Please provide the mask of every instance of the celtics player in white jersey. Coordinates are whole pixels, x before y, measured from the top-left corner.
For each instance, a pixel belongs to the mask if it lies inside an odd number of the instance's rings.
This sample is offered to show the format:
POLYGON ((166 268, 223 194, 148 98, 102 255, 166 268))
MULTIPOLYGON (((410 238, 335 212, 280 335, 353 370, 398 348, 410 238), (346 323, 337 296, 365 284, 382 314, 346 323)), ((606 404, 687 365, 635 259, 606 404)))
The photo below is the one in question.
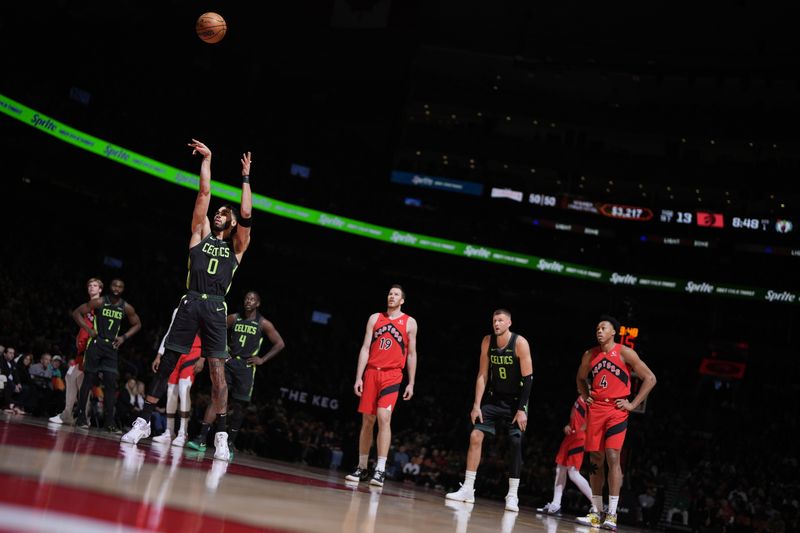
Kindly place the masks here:
POLYGON ((226 412, 227 414, 227 387, 225 379, 224 363, 228 356, 226 337, 227 306, 224 300, 234 275, 250 242, 252 203, 250 180, 251 153, 247 152, 241 157, 242 181, 240 212, 227 205, 220 207, 213 216, 213 225, 208 216, 211 194, 211 150, 203 143, 194 139, 188 144, 194 154, 202 156, 198 194, 194 206, 189 244, 189 270, 187 280, 187 292, 181 300, 171 329, 165 343, 165 351, 155 376, 151 382, 140 417, 136 419, 131 430, 122 437, 123 442, 136 443, 150 434, 150 418, 155 406, 166 391, 169 377, 181 355, 189 351, 197 334, 201 339, 203 357, 209 360, 213 408, 216 414, 215 458, 229 460, 226 412))

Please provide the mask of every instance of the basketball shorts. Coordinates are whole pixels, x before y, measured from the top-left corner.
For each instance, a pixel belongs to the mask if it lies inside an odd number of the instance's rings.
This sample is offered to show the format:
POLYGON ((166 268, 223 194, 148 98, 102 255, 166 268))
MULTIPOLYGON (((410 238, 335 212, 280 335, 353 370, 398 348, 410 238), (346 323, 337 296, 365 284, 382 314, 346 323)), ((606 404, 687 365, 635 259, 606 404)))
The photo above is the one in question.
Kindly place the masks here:
POLYGON ((203 357, 222 358, 226 360, 229 356, 227 349, 227 327, 226 323, 227 307, 222 297, 216 296, 206 296, 190 290, 181 300, 171 328, 165 342, 165 347, 181 354, 190 353, 196 335, 200 335, 202 347, 201 353, 203 357))
POLYGON ((577 432, 570 435, 566 435, 563 439, 555 460, 555 464, 567 467, 574 467, 579 470, 582 465, 584 456, 585 432, 577 432))
POLYGON ((517 424, 512 421, 518 409, 518 399, 492 396, 481 405, 482 421, 475 424, 473 428, 495 436, 497 427, 506 428, 509 435, 521 435, 522 432, 517 424))
POLYGON ((375 415, 378 408, 393 410, 396 405, 403 376, 402 369, 398 368, 380 370, 368 367, 364 373, 362 393, 359 404, 358 412, 375 415))
POLYGON ((234 399, 249 403, 251 400, 256 369, 256 365, 248 365, 245 359, 237 357, 232 357, 225 362, 225 377, 229 393, 234 399))
POLYGON ((590 452, 601 451, 607 449, 622 449, 627 429, 629 412, 625 410, 617 408, 614 400, 596 400, 588 407, 585 451, 590 452))
POLYGON ((200 357, 200 350, 193 351, 192 353, 181 355, 176 365, 168 379, 168 383, 174 385, 178 384, 179 380, 190 380, 193 384, 195 374, 194 369, 194 365, 200 357))
POLYGON ((112 341, 98 337, 89 340, 84 357, 84 371, 92 373, 105 372, 119 375, 118 360, 118 351, 113 346, 112 341))

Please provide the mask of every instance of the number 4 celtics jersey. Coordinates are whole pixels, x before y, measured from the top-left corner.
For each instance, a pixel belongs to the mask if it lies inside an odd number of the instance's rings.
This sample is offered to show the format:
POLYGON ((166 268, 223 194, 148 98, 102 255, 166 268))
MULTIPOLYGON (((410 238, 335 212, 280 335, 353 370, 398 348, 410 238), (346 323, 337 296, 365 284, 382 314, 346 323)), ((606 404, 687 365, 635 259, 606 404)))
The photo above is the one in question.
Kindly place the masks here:
POLYGON ((246 358, 258 355, 263 341, 263 333, 260 324, 262 317, 260 314, 256 313, 255 319, 249 320, 243 317, 237 313, 235 321, 231 328, 230 348, 230 352, 233 357, 239 357, 246 358))
POLYGON ((187 284, 187 289, 201 293, 219 296, 225 296, 232 282, 233 276, 238 266, 233 247, 225 240, 215 238, 211 233, 189 250, 189 258, 187 284))
POLYGON ((492 334, 489 349, 490 377, 490 389, 494 395, 498 395, 510 397, 518 397, 521 390, 521 373, 519 360, 515 353, 515 345, 518 334, 512 333, 511 337, 507 345, 503 348, 497 347, 497 337, 492 334))
POLYGON ((126 317, 125 310, 125 301, 120 298, 117 303, 112 303, 109 296, 103 296, 103 305, 94 311, 94 327, 98 334, 98 337, 106 340, 113 341, 119 334, 122 320, 126 317))

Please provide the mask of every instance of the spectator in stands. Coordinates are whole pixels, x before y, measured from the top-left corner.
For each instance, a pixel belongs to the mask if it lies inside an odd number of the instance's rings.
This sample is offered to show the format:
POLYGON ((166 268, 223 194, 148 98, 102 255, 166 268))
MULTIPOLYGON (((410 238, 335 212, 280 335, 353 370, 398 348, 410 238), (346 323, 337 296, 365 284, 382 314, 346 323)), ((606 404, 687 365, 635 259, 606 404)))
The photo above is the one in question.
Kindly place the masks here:
POLYGON ((4 348, 4 352, 0 361, 0 375, 3 382, 3 394, 2 405, 6 413, 13 414, 16 412, 14 402, 14 395, 20 392, 21 388, 16 379, 16 363, 14 359, 15 353, 15 349, 11 347, 4 348))

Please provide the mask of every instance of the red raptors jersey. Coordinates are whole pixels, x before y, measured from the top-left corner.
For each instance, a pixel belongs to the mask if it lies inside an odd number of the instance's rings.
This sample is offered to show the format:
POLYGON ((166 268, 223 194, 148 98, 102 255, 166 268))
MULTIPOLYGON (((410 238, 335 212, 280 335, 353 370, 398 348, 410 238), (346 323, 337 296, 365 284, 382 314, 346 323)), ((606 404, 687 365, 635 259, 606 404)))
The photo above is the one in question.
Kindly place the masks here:
POLYGON ((374 325, 369 353, 368 366, 384 369, 391 368, 404 368, 406 360, 408 342, 407 325, 410 316, 403 314, 394 319, 390 319, 386 313, 381 313, 374 325))
POLYGON ((630 371, 627 365, 621 359, 620 353, 622 346, 617 344, 608 352, 602 352, 600 346, 592 349, 593 354, 591 362, 590 376, 592 389, 591 396, 596 400, 606 400, 622 398, 627 398, 630 394, 630 371))
POLYGON ((581 395, 576 400, 571 411, 569 426, 577 433, 584 431, 583 427, 586 421, 586 404, 581 395))
MULTIPOLYGON (((80 356, 84 354, 90 336, 88 332, 83 328, 79 328, 76 340, 77 355, 80 356)), ((87 324, 90 328, 94 328, 94 310, 90 310, 85 316, 85 320, 87 324)))

